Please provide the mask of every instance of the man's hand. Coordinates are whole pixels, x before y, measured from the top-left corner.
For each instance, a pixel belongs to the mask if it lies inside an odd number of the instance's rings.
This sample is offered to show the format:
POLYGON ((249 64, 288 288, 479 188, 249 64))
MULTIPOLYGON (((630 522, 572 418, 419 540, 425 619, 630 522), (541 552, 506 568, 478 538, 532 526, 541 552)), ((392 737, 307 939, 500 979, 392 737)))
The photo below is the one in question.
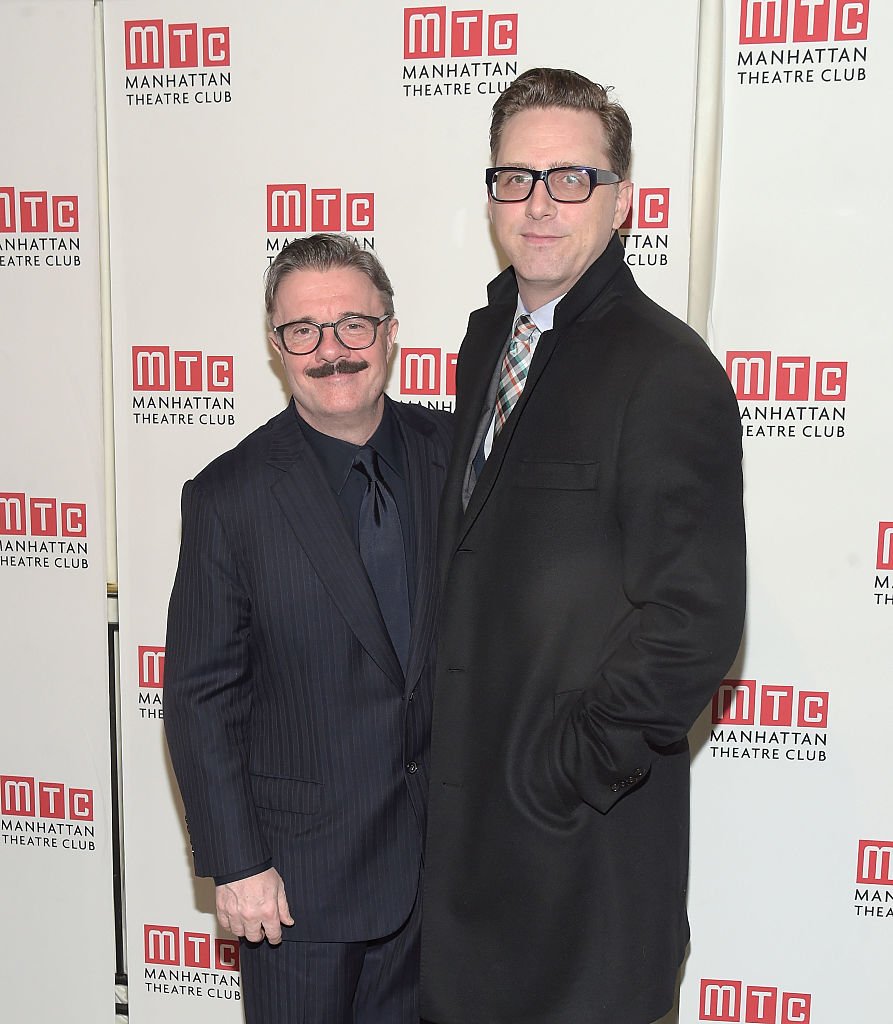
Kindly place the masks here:
POLYGON ((218 921, 233 934, 253 942, 260 942, 265 936, 271 945, 279 944, 282 939, 281 924, 292 925, 294 921, 290 914, 283 881, 276 869, 271 867, 263 872, 232 882, 216 886, 216 904, 218 921))

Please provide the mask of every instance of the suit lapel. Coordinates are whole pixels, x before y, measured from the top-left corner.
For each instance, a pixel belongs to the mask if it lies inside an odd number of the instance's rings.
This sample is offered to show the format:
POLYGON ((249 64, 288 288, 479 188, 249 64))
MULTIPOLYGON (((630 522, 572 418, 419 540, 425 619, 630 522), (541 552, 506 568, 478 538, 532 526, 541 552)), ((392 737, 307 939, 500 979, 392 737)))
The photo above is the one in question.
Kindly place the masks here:
POLYGON ((290 406, 275 421, 268 463, 280 471, 271 488, 287 522, 295 534, 317 574, 347 623, 371 658, 402 692, 404 685, 403 674, 383 621, 376 598, 357 550, 349 534, 339 505, 295 418, 294 410, 290 406))
POLYGON ((408 480, 410 511, 414 524, 416 583, 412 607, 412 630, 406 677, 406 689, 409 693, 417 683, 433 642, 436 614, 435 534, 436 514, 446 469, 445 459, 436 449, 428 436, 419 432, 408 422, 398 403, 394 407, 405 446, 408 480))

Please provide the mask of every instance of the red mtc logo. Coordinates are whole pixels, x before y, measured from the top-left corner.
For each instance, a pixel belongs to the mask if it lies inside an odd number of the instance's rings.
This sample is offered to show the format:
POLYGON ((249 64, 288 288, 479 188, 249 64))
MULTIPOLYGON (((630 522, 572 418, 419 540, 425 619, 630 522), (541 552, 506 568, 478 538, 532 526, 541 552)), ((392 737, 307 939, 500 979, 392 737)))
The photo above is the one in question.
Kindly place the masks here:
POLYGON ((28 497, 22 492, 0 492, 0 535, 44 537, 67 537, 86 538, 86 503, 59 502, 56 498, 28 497))
POLYGON ((877 555, 877 569, 882 570, 893 570, 893 522, 880 522, 878 530, 877 555))
POLYGON ((867 40, 869 0, 779 0, 741 0, 740 27, 739 42, 744 44, 828 42, 830 38, 838 42, 867 40))
POLYGON ((505 57, 517 54, 518 14, 485 15, 483 10, 466 10, 449 12, 444 7, 420 7, 404 9, 404 59, 425 59, 442 58, 447 55, 447 39, 449 39, 449 57, 454 58, 479 58, 485 55, 492 57, 505 57))
POLYGON ((181 931, 178 927, 146 924, 144 928, 144 955, 145 963, 211 969, 213 949, 213 967, 219 970, 235 971, 239 970, 239 948, 237 940, 214 939, 207 933, 181 931))
POLYGON ((620 229, 629 229, 635 227, 641 229, 668 229, 669 219, 670 188, 638 188, 638 199, 632 203, 626 219, 620 229), (633 220, 634 216, 635 209, 635 225, 633 220))
POLYGON ((756 724, 769 727, 827 728, 829 691, 797 691, 791 686, 766 684, 760 688, 759 721, 755 722, 757 711, 757 684, 755 680, 740 680, 726 679, 720 686, 712 701, 712 720, 714 724, 743 726, 756 724))
POLYGON ((124 21, 125 49, 125 65, 128 70, 140 70, 168 68, 176 69, 204 67, 209 68, 227 67, 230 63, 230 27, 217 27, 201 28, 195 23, 168 24, 166 30, 164 22, 159 20, 124 21))
MULTIPOLYGON (((806 356, 778 356, 775 361, 774 401, 845 401, 848 362, 816 361, 813 370, 811 358, 806 356)), ((726 358, 726 370, 739 401, 769 400, 772 383, 772 353, 768 351, 728 351, 726 358)))
POLYGON ((893 885, 893 841, 859 840, 856 882, 874 885, 893 885))
POLYGON ((138 675, 140 688, 163 688, 164 674, 165 648, 152 646, 138 646, 138 675))
POLYGON ((374 193, 344 192, 338 188, 310 188, 309 193, 309 218, 308 213, 308 188, 306 184, 272 184, 267 186, 267 232, 338 232, 343 230, 350 232, 366 232, 374 230, 374 193))
POLYGON ((779 992, 777 988, 766 986, 744 986, 741 981, 721 979, 702 979, 700 989, 700 1010, 699 1021, 728 1022, 748 1024, 809 1024, 811 1015, 811 995, 805 993, 779 992))
POLYGON ((18 190, 8 185, 0 188, 0 233, 11 233, 19 231, 23 233, 73 233, 79 230, 78 196, 74 195, 50 195, 47 191, 33 190, 18 190))
POLYGON ((132 348, 133 391, 161 391, 198 392, 206 390, 212 392, 233 392, 233 356, 206 356, 200 351, 171 351, 168 346, 145 346, 132 348))
POLYGON ((415 348, 401 350, 401 369, 400 390, 403 395, 431 396, 441 394, 441 381, 444 381, 444 393, 449 396, 454 396, 456 392, 456 364, 459 353, 447 353, 438 348, 415 348))
POLYGON ((66 819, 80 821, 92 821, 94 796, 92 789, 68 788, 62 783, 42 782, 32 777, 0 775, 0 812, 5 815, 21 817, 37 817, 49 819, 66 819))

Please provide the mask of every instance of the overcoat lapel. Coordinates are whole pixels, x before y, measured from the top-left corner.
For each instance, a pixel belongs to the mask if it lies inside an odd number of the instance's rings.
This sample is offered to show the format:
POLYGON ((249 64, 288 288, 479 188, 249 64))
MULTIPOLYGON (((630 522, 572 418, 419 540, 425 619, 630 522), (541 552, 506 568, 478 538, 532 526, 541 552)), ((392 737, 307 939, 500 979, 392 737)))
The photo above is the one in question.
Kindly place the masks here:
POLYGON ((290 407, 276 419, 267 463, 281 471, 271 489, 282 510, 285 520, 291 527, 323 584, 358 640, 373 660, 402 692, 404 687, 404 676, 381 615, 377 601, 359 554, 349 534, 337 501, 295 418, 294 410, 290 407))
POLYGON ((557 334, 552 330, 544 333, 538 340, 523 391, 502 429, 494 441, 493 447, 473 490, 455 543, 460 544, 486 502, 502 468, 506 453, 519 420, 524 415, 524 409, 554 352, 557 334))
POLYGON ((470 324, 468 336, 463 345, 463 359, 466 353, 470 363, 462 377, 462 403, 464 414, 457 417, 455 445, 456 463, 462 466, 462 480, 476 453, 488 425, 488 414, 492 414, 492 405, 488 398, 494 375, 498 374, 506 344, 514 306, 503 305, 490 307, 475 313, 470 324))

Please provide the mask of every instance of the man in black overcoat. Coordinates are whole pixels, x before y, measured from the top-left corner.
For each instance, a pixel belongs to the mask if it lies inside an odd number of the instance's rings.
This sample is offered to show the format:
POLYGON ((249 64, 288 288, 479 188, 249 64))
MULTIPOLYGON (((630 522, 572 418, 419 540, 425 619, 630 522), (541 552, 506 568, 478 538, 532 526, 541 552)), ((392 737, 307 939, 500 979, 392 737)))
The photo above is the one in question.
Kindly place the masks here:
POLYGON ((438 1024, 649 1024, 669 1011, 689 935, 686 908, 689 820, 689 730, 735 658, 742 632, 745 584, 740 425, 735 398, 722 368, 698 335, 636 288, 617 233, 630 208, 630 122, 603 88, 572 72, 538 68, 521 75, 494 105, 487 193, 493 232, 511 265, 490 284, 488 306, 472 314, 458 360, 455 443, 441 510, 439 556, 444 585, 436 682, 422 943, 422 1016, 438 1024))

